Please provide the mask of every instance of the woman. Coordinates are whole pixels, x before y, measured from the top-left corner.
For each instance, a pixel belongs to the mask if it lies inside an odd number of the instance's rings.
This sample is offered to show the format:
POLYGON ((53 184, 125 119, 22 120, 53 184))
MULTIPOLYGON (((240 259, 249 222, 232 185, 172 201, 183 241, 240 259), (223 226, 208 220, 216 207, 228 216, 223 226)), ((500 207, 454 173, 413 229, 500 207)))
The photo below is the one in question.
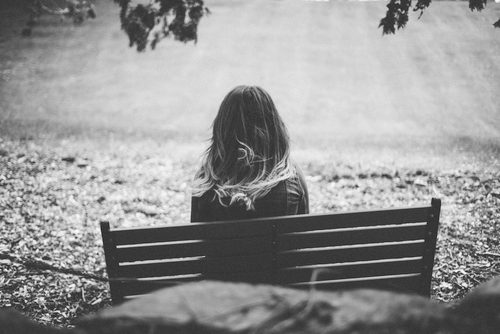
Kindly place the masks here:
POLYGON ((302 173, 298 165, 290 159, 289 136, 285 126, 269 94, 258 86, 238 86, 229 92, 224 99, 213 124, 213 133, 211 144, 205 153, 201 167, 194 178, 191 217, 191 222, 206 222, 300 214, 309 213, 307 187, 302 173))

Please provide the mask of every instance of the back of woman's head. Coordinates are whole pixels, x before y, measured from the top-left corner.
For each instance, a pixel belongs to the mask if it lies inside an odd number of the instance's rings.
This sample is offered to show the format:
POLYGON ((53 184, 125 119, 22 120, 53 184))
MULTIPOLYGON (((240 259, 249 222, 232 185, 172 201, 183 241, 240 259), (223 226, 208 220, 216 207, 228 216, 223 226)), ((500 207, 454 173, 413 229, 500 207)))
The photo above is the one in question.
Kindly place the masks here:
POLYGON ((213 124, 213 134, 210 147, 206 151, 201 169, 195 181, 193 195, 200 196, 209 189, 214 189, 220 201, 224 206, 223 198, 231 198, 230 203, 239 202, 244 202, 249 210, 253 207, 253 203, 256 199, 265 195, 279 182, 290 177, 293 172, 289 159, 289 138, 288 133, 271 97, 264 89, 256 86, 237 86, 227 94, 222 103, 213 124))

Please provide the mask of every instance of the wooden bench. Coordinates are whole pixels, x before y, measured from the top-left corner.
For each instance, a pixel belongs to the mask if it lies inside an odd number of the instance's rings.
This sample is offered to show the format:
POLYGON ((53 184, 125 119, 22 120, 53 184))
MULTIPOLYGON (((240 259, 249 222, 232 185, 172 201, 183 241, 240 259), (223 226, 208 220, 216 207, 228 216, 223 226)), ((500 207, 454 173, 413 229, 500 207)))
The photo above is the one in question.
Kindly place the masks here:
POLYGON ((165 286, 191 281, 207 279, 285 285, 308 288, 312 283, 319 289, 349 289, 362 287, 404 291, 429 297, 441 203, 439 199, 433 199, 430 206, 351 212, 290 216, 226 222, 204 223, 134 228, 110 229, 109 222, 101 222, 101 229, 112 298, 114 304, 165 286), (316 281, 310 281, 314 269, 319 269, 316 281))

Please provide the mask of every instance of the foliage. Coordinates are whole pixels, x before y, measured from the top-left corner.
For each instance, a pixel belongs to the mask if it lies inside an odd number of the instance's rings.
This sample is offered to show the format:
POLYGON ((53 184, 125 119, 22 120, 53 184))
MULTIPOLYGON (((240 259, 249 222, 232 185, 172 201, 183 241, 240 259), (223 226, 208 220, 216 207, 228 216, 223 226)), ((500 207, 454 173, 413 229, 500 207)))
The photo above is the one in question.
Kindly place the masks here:
POLYGON ((65 6, 59 6, 54 2, 50 3, 56 7, 50 7, 44 4, 42 0, 31 0, 27 9, 28 13, 28 20, 25 27, 22 32, 23 36, 30 36, 32 32, 32 28, 36 23, 38 18, 45 12, 52 14, 59 15, 68 19, 72 19, 74 24, 80 24, 85 20, 89 18, 96 18, 97 15, 95 6, 91 3, 85 0, 65 0, 65 6))
POLYGON ((196 44, 197 38, 197 28, 200 20, 205 12, 209 12, 208 8, 203 8, 203 0, 156 0, 147 5, 139 4, 134 6, 130 6, 130 0, 113 0, 121 7, 120 14, 121 26, 128 36, 130 48, 136 45, 138 51, 144 51, 149 43, 153 50, 160 40, 172 34, 176 40, 183 42, 194 41, 196 44))
MULTIPOLYGON (((154 49, 159 41, 165 37, 172 36, 177 40, 182 42, 197 41, 197 30, 199 22, 205 13, 209 13, 208 8, 204 7, 203 0, 153 0, 147 5, 143 4, 131 5, 131 0, 112 0, 120 6, 120 16, 121 26, 129 38, 130 47, 136 46, 137 51, 144 51, 148 45, 154 49)), ((57 5, 54 1, 50 2, 42 0, 30 0, 30 4, 27 9, 29 18, 22 34, 29 37, 32 33, 32 28, 36 23, 38 19, 44 12, 57 15, 73 20, 74 24, 79 24, 87 19, 96 17, 96 7, 87 0, 65 0, 64 6, 57 5)))
MULTIPOLYGON (((405 28, 409 18, 409 13, 412 6, 412 0, 390 0, 387 6, 388 9, 385 17, 381 19, 379 26, 383 28, 383 34, 394 34, 397 29, 405 28)), ((486 7, 487 0, 469 0, 469 8, 473 11, 475 10, 480 11, 486 7)), ((432 0, 418 0, 413 10, 416 11, 420 11, 419 19, 426 8, 428 8, 432 0)), ((493 24, 496 28, 500 27, 500 20, 499 20, 493 24)))
MULTIPOLYGON (((162 39, 171 35, 177 40, 185 43, 191 41, 197 42, 197 30, 199 22, 205 13, 210 13, 209 9, 205 7, 203 0, 150 0, 149 4, 130 5, 132 0, 112 0, 121 7, 120 14, 121 27, 128 36, 130 48, 136 46, 137 52, 145 51, 148 45, 153 49, 162 39)), ((66 7, 51 8, 43 4, 44 0, 30 0, 30 4, 27 10, 29 18, 22 33, 25 36, 31 36, 32 28, 36 23, 38 18, 45 12, 56 14, 72 19, 76 25, 87 19, 96 17, 96 10, 94 5, 86 0, 66 0, 66 7)), ((383 34, 395 34, 396 30, 405 28, 409 19, 409 14, 412 8, 412 0, 389 0, 386 15, 380 21, 379 27, 383 29, 383 34)), ((420 18, 433 0, 417 0, 412 11, 420 11, 420 18)), ((487 0, 469 0, 469 9, 479 11, 485 8, 487 0)), ((495 28, 500 28, 500 19, 493 24, 495 28)))
MULTIPOLYGON (((97 311, 111 304, 107 284, 96 277, 105 277, 105 265, 98 222, 106 219, 115 227, 144 226, 189 222, 190 181, 196 170, 196 156, 186 157, 182 149, 167 149, 143 142, 93 149, 92 144, 72 143, 53 145, 42 145, 29 141, 13 141, 0 139, 0 257, 0 305, 18 309, 33 319, 46 324, 69 325, 79 316, 97 311)), ((327 162, 307 161, 302 163, 310 192, 311 212, 337 211, 428 204, 431 197, 440 197, 443 203, 432 289, 433 298, 447 303, 462 297, 475 286, 500 274, 500 220, 500 174, 498 170, 477 169, 460 166, 453 170, 423 169, 402 166, 356 165, 332 161, 327 162)))

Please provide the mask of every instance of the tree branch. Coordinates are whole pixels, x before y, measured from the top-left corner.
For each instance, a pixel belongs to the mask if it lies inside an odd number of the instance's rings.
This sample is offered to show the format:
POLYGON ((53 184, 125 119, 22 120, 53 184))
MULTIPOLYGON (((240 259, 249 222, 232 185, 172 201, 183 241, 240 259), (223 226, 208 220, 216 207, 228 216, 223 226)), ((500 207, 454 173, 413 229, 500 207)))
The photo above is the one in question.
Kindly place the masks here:
POLYGON ((58 15, 62 15, 69 14, 69 9, 67 8, 61 8, 57 10, 52 9, 42 4, 41 7, 43 10, 51 14, 58 15))
POLYGON ((0 253, 0 259, 7 259, 14 262, 21 264, 28 268, 36 269, 41 270, 48 270, 61 273, 74 275, 105 282, 108 282, 108 279, 104 277, 91 273, 70 268, 65 268, 57 267, 46 262, 40 260, 32 259, 23 259, 17 256, 12 255, 4 253, 0 253))
POLYGON ((488 252, 483 252, 481 253, 477 253, 477 255, 483 256, 487 256, 500 257, 500 254, 496 253, 488 252))

